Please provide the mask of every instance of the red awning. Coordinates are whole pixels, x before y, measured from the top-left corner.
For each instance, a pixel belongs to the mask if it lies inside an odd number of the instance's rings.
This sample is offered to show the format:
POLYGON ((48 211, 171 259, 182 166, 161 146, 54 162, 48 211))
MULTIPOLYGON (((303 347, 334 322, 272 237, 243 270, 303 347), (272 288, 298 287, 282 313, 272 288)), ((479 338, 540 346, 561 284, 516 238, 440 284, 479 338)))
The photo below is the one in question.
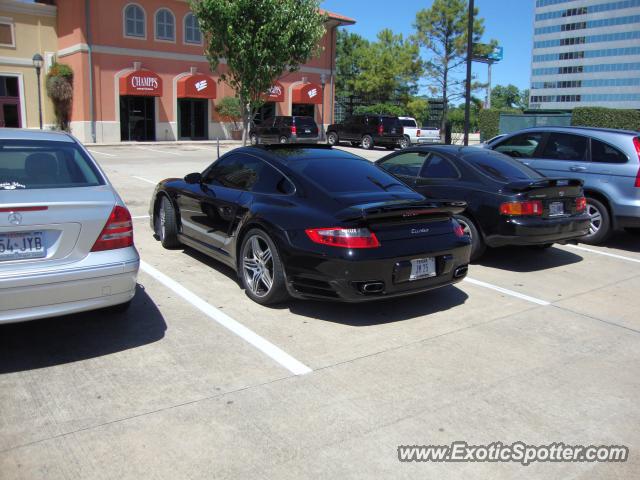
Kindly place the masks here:
POLYGON ((292 91, 292 103, 303 104, 322 104, 322 89, 319 85, 312 83, 305 84, 301 84, 294 87, 292 91))
POLYGON ((162 96, 162 80, 155 72, 148 70, 135 70, 119 78, 119 85, 120 95, 151 96, 162 96))
POLYGON ((263 95, 263 100, 270 102, 284 102, 285 98, 284 87, 280 82, 275 82, 273 86, 268 90, 268 92, 263 95))
POLYGON ((215 99, 217 95, 216 83, 215 80, 210 77, 203 74, 192 74, 178 80, 177 85, 177 98, 215 99))

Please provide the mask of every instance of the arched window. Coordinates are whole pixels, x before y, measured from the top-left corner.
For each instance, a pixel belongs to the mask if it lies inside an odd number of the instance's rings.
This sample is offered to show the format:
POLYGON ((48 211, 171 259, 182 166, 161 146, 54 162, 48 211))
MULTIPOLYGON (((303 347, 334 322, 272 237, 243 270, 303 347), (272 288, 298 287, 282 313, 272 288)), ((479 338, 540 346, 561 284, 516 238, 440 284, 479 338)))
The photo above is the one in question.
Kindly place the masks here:
POLYGON ((125 36, 144 38, 145 36, 145 12, 139 5, 131 4, 124 9, 124 20, 125 36))
POLYGON ((157 11, 155 18, 156 34, 156 39, 160 40, 173 41, 175 40, 175 20, 173 14, 170 10, 164 8, 157 11))
POLYGON ((184 19, 184 42, 191 44, 198 44, 198 45, 202 43, 202 35, 196 16, 192 13, 188 13, 184 19))

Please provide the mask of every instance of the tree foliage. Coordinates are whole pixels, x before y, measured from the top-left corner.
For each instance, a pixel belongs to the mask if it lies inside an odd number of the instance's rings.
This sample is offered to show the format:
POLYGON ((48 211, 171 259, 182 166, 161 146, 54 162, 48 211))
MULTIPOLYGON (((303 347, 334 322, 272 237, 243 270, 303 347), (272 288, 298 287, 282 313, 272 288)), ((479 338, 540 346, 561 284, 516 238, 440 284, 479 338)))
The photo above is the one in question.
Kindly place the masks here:
POLYGON ((230 85, 247 109, 244 119, 245 131, 243 136, 245 140, 248 120, 262 103, 262 96, 285 71, 295 71, 311 57, 320 52, 319 43, 325 32, 324 23, 327 17, 319 12, 318 0, 190 0, 190 6, 197 18, 205 39, 205 51, 212 70, 216 70, 221 60, 225 58, 227 70, 220 75, 221 79, 230 85))
POLYGON ((418 90, 418 82, 423 72, 423 68, 419 53, 419 47, 413 38, 405 39, 402 34, 394 34, 390 29, 384 29, 378 33, 376 41, 371 42, 356 34, 341 31, 338 35, 336 53, 337 95, 352 95, 373 98, 383 102, 393 99, 401 99, 405 101, 418 90))
MULTIPOLYGON (((441 132, 445 131, 449 103, 464 97, 465 80, 457 75, 466 58, 468 8, 466 0, 435 0, 430 8, 419 11, 416 16, 415 27, 417 32, 416 37, 422 47, 427 51, 428 59, 425 64, 426 77, 431 93, 442 98, 445 106, 442 119, 441 132)), ((478 17, 477 7, 474 11, 473 40, 474 44, 479 44, 484 31, 484 20, 478 17)), ((486 49, 476 45, 476 54, 486 54, 485 50, 490 50, 496 45, 493 40, 486 49)), ((479 88, 481 84, 474 84, 471 88, 479 88)))
POLYGON ((406 110, 409 116, 415 118, 419 125, 423 125, 427 123, 429 116, 430 108, 428 100, 421 98, 412 98, 407 102, 406 106, 406 110))
POLYGON ((617 109, 601 107, 576 107, 572 113, 572 120, 571 124, 574 126, 584 126, 604 128, 611 128, 640 131, 640 111, 629 109, 617 109))
POLYGON ((355 114, 379 114, 383 115, 404 116, 406 113, 404 108, 400 105, 386 103, 377 104, 357 107, 354 111, 355 114))
POLYGON ((234 125, 234 129, 238 131, 239 123, 238 123, 242 118, 242 102, 236 97, 225 97, 216 103, 215 110, 221 116, 223 120, 231 121, 234 125))
POLYGON ((529 90, 527 89, 521 91, 514 85, 510 84, 506 86, 498 85, 492 88, 491 97, 491 107, 498 109, 524 109, 528 108, 528 104, 529 90))

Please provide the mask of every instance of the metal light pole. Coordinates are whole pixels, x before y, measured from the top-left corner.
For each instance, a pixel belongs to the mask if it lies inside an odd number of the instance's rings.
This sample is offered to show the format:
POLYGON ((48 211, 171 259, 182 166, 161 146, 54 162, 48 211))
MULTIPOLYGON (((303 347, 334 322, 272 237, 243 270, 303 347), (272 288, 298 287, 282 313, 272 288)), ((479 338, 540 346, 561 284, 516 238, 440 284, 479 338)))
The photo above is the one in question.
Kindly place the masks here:
POLYGON ((466 70, 465 102, 464 140, 464 145, 467 146, 469 141, 470 117, 471 87, 472 62, 473 58, 473 32, 474 10, 474 0, 469 0, 468 11, 467 49, 466 70))
POLYGON ((39 121, 39 125, 41 130, 43 129, 42 104, 41 93, 41 83, 40 79, 41 71, 44 61, 43 57, 37 52, 32 59, 33 65, 36 71, 38 92, 39 121))
POLYGON ((323 72, 320 77, 321 81, 322 93, 322 98, 321 121, 321 135, 320 140, 323 141, 325 140, 325 123, 324 125, 325 117, 325 94, 326 76, 323 72))

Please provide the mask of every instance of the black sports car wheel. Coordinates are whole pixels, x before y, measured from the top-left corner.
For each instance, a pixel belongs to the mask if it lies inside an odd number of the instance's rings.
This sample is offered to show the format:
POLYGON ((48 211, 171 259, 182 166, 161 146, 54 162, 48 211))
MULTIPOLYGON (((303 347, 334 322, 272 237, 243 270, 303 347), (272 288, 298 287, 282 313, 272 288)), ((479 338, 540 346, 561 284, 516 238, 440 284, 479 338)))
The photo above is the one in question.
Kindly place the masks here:
POLYGON ((284 301, 288 296, 285 284, 284 270, 278 253, 274 243, 264 231, 252 228, 244 237, 241 249, 240 263, 242 283, 248 296, 257 303, 264 305, 274 304, 284 301))
POLYGON ((470 259, 472 261, 479 259, 484 253, 486 249, 486 246, 480 232, 473 221, 468 217, 464 215, 455 215, 454 217, 462 227, 465 234, 470 236, 472 245, 470 259))
POLYGON ((156 218, 155 223, 157 232, 156 232, 163 246, 168 249, 176 248, 180 246, 180 243, 177 236, 178 231, 176 213, 172 203, 166 196, 163 196, 160 205, 156 214, 156 218))

